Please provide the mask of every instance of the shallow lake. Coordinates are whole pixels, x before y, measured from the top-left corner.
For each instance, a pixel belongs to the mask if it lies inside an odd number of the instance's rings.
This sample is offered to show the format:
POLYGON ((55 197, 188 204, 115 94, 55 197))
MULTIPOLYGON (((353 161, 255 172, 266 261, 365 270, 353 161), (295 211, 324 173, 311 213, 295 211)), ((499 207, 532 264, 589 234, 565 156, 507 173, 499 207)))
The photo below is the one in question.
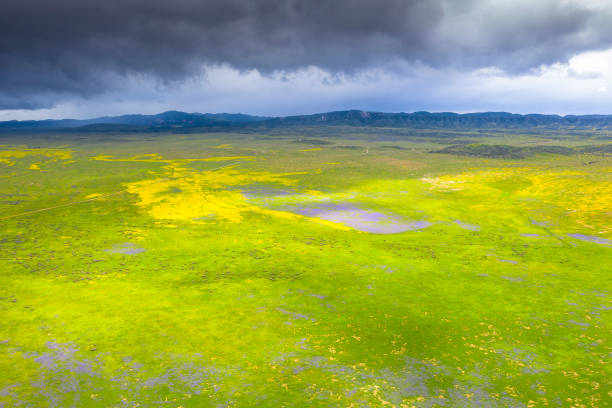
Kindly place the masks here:
POLYGON ((284 208, 286 211, 339 223, 364 232, 380 234, 390 234, 423 229, 432 225, 430 222, 422 220, 407 220, 399 216, 372 210, 359 208, 351 204, 331 203, 320 204, 307 206, 289 206, 284 208))

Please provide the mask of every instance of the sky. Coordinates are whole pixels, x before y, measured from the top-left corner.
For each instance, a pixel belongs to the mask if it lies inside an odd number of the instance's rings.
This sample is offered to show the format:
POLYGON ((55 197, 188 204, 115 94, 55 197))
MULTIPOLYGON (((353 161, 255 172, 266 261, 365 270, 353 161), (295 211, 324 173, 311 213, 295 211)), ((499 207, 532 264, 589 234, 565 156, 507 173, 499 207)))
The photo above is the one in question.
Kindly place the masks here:
POLYGON ((124 0, 1 0, 0 5, 0 120, 60 118, 84 118, 132 113, 152 114, 170 110, 210 113, 228 112, 272 116, 282 116, 350 109, 391 112, 438 111, 468 112, 505 111, 517 113, 612 114, 612 0, 124 0))

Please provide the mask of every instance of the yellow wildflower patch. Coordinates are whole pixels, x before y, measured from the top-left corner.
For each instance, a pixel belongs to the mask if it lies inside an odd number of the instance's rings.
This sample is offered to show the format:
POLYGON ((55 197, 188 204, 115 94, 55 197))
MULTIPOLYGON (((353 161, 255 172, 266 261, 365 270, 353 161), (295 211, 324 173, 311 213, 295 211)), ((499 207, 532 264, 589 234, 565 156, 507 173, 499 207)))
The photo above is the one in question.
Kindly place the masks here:
POLYGON ((305 193, 304 194, 312 195, 317 196, 321 196, 325 195, 321 192, 316 190, 307 190, 303 192, 305 193))
MULTIPOLYGON (((296 180, 287 177, 306 173, 300 172, 275 174, 267 172, 241 172, 230 167, 204 172, 198 172, 182 167, 179 160, 163 167, 166 171, 165 177, 131 183, 127 184, 127 191, 138 196, 137 206, 154 218, 161 220, 199 221, 213 218, 221 221, 238 223, 242 221, 244 214, 249 212, 268 215, 289 220, 302 220, 307 219, 326 226, 342 230, 351 230, 351 228, 341 224, 325 220, 307 217, 289 212, 267 209, 249 203, 239 189, 228 189, 228 187, 242 186, 257 183, 270 183, 291 186, 297 184, 296 180)), ((318 193, 313 190, 308 193, 318 193)))
POLYGON ((323 219, 317 218, 308 218, 311 220, 319 224, 345 231, 349 231, 354 229, 343 224, 323 219))
POLYGON ((285 185, 292 185, 296 182, 282 174, 278 175, 265 172, 240 172, 231 168, 226 168, 204 172, 197 172, 181 167, 179 163, 173 163, 165 167, 168 177, 142 181, 128 184, 127 191, 138 196, 138 206, 142 208, 155 218, 170 220, 196 220, 200 218, 213 216, 218 219, 231 222, 241 222, 243 212, 255 212, 275 215, 294 219, 299 217, 292 214, 269 210, 249 204, 239 190, 228 190, 227 187, 245 185, 256 183, 273 183, 285 185))
POLYGON ((453 175, 446 175, 438 177, 420 179, 434 190, 444 192, 462 192, 462 194, 480 196, 479 204, 471 208, 486 211, 490 209, 493 202, 497 203, 504 190, 503 186, 512 193, 512 197, 517 200, 535 200, 532 205, 524 204, 528 207, 540 205, 562 209, 568 217, 581 226, 593 229, 595 233, 604 234, 612 232, 612 182, 604 180, 595 180, 586 173, 578 171, 551 171, 541 168, 531 168, 522 167, 518 168, 491 169, 486 171, 470 172, 453 175))
POLYGON ((527 197, 535 197, 546 203, 555 204, 565 209, 567 215, 577 223, 585 227, 596 230, 595 232, 603 234, 612 232, 612 182, 606 181, 595 181, 582 172, 563 172, 561 173, 544 173, 531 176, 532 185, 519 193, 527 197))
POLYGON ((29 156, 38 155, 48 157, 49 161, 66 160, 72 158, 71 151, 60 149, 30 149, 27 148, 23 149, 16 149, 0 151, 0 163, 3 163, 12 166, 17 162, 12 159, 20 159, 29 156))
POLYGON ((155 162, 172 164, 181 163, 185 163, 203 161, 211 161, 215 162, 220 161, 243 160, 254 160, 256 156, 235 156, 213 157, 205 158, 183 159, 164 159, 161 155, 153 153, 155 154, 149 154, 139 155, 127 158, 113 158, 113 156, 105 155, 98 155, 91 158, 94 160, 101 161, 124 162, 155 162))

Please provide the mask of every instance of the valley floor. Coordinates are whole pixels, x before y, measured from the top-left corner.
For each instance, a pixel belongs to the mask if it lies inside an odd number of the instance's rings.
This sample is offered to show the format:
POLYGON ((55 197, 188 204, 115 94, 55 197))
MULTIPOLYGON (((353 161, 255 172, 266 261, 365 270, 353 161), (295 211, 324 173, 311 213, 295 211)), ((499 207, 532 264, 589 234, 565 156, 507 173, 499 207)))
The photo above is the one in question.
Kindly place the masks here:
MULTIPOLYGON (((460 154, 439 141, 369 140, 358 135, 330 138, 265 137, 261 135, 211 134, 133 136, 0 138, 0 407, 308 407, 477 407, 602 407, 612 405, 610 356, 612 297, 612 157, 593 149, 562 155, 540 150, 524 157, 495 158, 460 154)), ((552 140, 518 135, 485 143, 521 146, 560 144, 572 147, 603 141, 552 140)), ((461 152, 482 152, 482 144, 461 152)))

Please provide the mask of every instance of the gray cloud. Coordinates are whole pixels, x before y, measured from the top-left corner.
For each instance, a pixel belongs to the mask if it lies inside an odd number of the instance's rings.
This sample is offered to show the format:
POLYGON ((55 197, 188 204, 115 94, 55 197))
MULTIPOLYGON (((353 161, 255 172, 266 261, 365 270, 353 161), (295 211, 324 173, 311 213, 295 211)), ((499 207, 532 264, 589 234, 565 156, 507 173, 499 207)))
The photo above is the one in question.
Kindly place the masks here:
POLYGON ((467 70, 492 65, 511 73, 520 73, 544 64, 563 62, 578 52, 612 47, 612 6, 598 5, 596 1, 518 0, 513 2, 485 0, 151 0, 3 0, 0 4, 0 109, 49 107, 68 96, 92 97, 116 88, 122 77, 140 75, 170 83, 200 74, 203 65, 228 64, 238 69, 256 69, 264 73, 282 70, 289 71, 312 65, 333 72, 354 73, 364 69, 391 65, 398 61, 467 70))
POLYGON ((567 73, 569 77, 573 78, 582 79, 595 79, 602 78, 603 74, 600 72, 592 71, 588 71, 580 72, 573 69, 569 69, 567 73))

